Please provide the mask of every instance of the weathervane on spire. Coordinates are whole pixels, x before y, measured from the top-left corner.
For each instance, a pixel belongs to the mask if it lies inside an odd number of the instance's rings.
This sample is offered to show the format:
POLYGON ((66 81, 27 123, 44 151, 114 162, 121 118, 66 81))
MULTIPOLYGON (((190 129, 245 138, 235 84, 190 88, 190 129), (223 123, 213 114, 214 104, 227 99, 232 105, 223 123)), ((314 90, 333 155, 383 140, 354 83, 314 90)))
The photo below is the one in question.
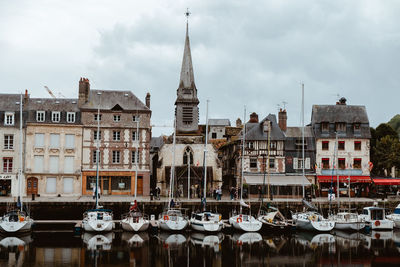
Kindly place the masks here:
POLYGON ((191 15, 191 14, 189 10, 189 9, 188 7, 185 13, 185 15, 188 23, 189 16, 191 15))

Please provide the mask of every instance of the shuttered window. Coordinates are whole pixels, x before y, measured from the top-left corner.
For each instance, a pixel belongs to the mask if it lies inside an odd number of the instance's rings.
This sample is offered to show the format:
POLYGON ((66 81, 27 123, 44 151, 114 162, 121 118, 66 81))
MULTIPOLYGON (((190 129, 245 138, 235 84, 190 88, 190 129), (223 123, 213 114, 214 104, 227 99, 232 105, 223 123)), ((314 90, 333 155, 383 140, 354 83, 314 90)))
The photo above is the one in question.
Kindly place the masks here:
POLYGON ((73 178, 69 177, 65 177, 67 178, 63 178, 63 192, 66 193, 73 193, 73 178))
POLYGON ((35 136, 35 147, 39 148, 43 148, 44 146, 44 134, 42 133, 36 133, 35 136))
POLYGON ((66 134, 65 137, 65 147, 68 149, 73 149, 75 146, 75 136, 72 134, 66 134))
POLYGON ((69 156, 64 158, 64 172, 67 173, 72 173, 74 172, 74 168, 73 163, 74 157, 69 156))
POLYGON ((50 148, 59 148, 60 146, 60 135, 58 134, 50 134, 50 148))
POLYGON ((42 156, 34 156, 34 172, 37 173, 42 173, 43 171, 44 157, 42 156))
POLYGON ((57 192, 57 182, 55 177, 48 177, 46 181, 46 193, 53 194, 57 192))
POLYGON ((58 173, 59 171, 59 157, 57 156, 50 156, 49 161, 49 172, 52 173, 58 173))

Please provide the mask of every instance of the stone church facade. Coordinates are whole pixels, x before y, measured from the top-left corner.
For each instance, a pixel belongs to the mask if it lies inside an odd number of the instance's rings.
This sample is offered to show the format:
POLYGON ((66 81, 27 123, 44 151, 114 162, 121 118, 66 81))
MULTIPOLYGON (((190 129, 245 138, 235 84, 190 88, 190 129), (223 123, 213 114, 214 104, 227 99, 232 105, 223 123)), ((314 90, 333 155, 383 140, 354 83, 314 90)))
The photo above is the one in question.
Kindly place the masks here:
MULTIPOLYGON (((206 128, 205 125, 199 125, 199 101, 197 97, 197 89, 195 84, 188 31, 188 23, 187 25, 184 52, 183 57, 179 85, 177 91, 177 96, 175 104, 176 128, 175 162, 173 162, 174 147, 173 144, 173 134, 165 139, 164 143, 160 148, 158 152, 158 158, 156 174, 157 185, 161 190, 161 194, 168 196, 171 174, 171 168, 175 165, 175 174, 174 191, 177 192, 176 196, 188 198, 188 187, 191 188, 193 198, 196 192, 203 188, 204 171, 205 139, 206 128)), ((222 168, 217 151, 213 144, 207 144, 206 162, 207 168, 207 189, 208 193, 218 186, 222 186, 222 168)))

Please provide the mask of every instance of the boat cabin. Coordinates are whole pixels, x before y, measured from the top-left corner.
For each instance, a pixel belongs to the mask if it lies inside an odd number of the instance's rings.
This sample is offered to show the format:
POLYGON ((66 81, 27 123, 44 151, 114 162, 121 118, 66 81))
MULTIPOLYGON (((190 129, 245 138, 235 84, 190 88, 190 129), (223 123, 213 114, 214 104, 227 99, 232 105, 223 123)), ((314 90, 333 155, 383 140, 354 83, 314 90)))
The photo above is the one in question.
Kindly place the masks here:
POLYGON ((384 210, 383 208, 375 207, 367 207, 363 209, 363 213, 362 214, 366 216, 368 220, 384 220, 385 218, 384 214, 384 210))

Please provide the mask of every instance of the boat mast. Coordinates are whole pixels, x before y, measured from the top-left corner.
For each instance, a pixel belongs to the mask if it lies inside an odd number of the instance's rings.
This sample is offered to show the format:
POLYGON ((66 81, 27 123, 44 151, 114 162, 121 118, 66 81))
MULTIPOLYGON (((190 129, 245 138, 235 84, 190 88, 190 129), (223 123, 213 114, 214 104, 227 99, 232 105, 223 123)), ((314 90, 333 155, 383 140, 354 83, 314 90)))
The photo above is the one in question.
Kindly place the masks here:
POLYGON ((339 198, 340 196, 340 185, 339 181, 338 164, 338 134, 336 131, 336 163, 337 161, 336 168, 337 184, 337 194, 338 208, 338 212, 339 210, 340 202, 339 198))
MULTIPOLYGON (((329 200, 329 215, 331 212, 331 203, 333 191, 333 178, 335 167, 336 158, 337 150, 337 131, 336 133, 336 140, 334 148, 334 154, 332 170, 331 185, 329 195, 330 193, 329 200)), ((337 170, 336 171, 337 173, 337 170)))
POLYGON ((302 112, 301 110, 302 116, 302 177, 302 192, 303 200, 305 197, 305 190, 304 186, 305 172, 305 159, 304 142, 304 83, 302 83, 302 112))
POLYGON ((175 171, 175 154, 176 136, 176 114, 174 117, 174 125, 173 142, 173 158, 171 170, 170 188, 170 196, 168 204, 168 208, 170 208, 170 204, 171 200, 173 197, 173 187, 175 171))
POLYGON ((98 209, 98 197, 99 191, 98 193, 99 177, 99 170, 100 152, 100 109, 100 103, 101 97, 100 99, 101 93, 102 92, 97 92, 97 94, 99 97, 99 101, 97 113, 97 135, 96 154, 96 180, 95 199, 96 201, 95 208, 98 209))
POLYGON ((20 207, 21 213, 23 210, 23 201, 21 195, 21 187, 23 175, 23 170, 22 172, 23 166, 22 146, 23 144, 22 139, 23 135, 22 130, 22 124, 23 118, 22 113, 23 109, 22 105, 24 104, 22 102, 23 98, 21 93, 20 98, 20 130, 19 128, 20 134, 19 155, 20 164, 19 168, 19 172, 18 177, 19 175, 18 184, 18 202, 20 202, 20 207))
POLYGON ((267 170, 268 188, 267 195, 268 193, 268 201, 271 200, 270 195, 270 171, 269 167, 270 161, 269 155, 270 157, 270 133, 272 130, 272 125, 271 121, 268 121, 268 131, 267 148, 267 159, 266 166, 267 170))
POLYGON ((139 150, 139 137, 140 139, 139 130, 139 126, 140 120, 137 112, 136 119, 136 141, 136 150, 135 157, 137 157, 133 160, 135 160, 135 190, 134 195, 136 200, 137 194, 137 176, 138 168, 139 150))
MULTIPOLYGON (((241 203, 242 202, 243 190, 243 185, 244 167, 244 159, 245 141, 246 125, 246 121, 245 123, 246 117, 246 107, 245 105, 244 110, 243 125, 242 142, 242 152, 241 169, 241 183, 240 198, 240 202, 241 203)), ((240 203, 240 212, 241 214, 242 212, 242 205, 240 203)))
POLYGON ((207 180, 207 158, 206 160, 207 153, 208 135, 208 107, 209 101, 207 98, 206 113, 206 130, 205 137, 204 156, 204 194, 204 206, 203 208, 205 212, 206 208, 206 192, 207 186, 206 188, 207 180))

